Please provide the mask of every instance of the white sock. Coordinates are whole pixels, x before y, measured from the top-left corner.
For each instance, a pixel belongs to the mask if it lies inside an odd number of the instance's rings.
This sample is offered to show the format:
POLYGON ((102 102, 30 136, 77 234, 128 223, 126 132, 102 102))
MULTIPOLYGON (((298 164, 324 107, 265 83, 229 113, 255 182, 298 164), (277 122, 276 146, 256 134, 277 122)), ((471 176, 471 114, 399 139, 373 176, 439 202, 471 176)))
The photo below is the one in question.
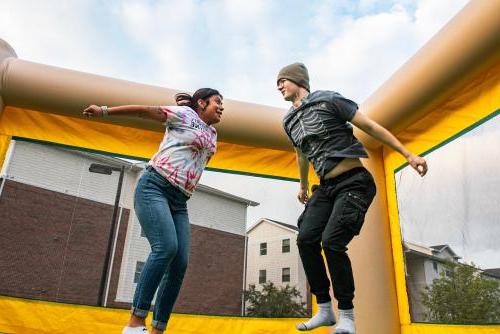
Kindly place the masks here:
POLYGON ((146 328, 147 327, 142 326, 138 327, 129 327, 127 326, 123 329, 122 334, 149 334, 149 333, 146 328))
POLYGON ((333 311, 332 304, 331 302, 325 302, 327 303, 318 304, 318 312, 309 320, 307 322, 298 324, 296 328, 301 331, 306 331, 314 329, 318 327, 325 326, 332 326, 336 323, 335 318, 333 311))
POLYGON ((349 309, 351 310, 339 310, 339 321, 335 331, 334 334, 355 334, 354 309, 349 309))

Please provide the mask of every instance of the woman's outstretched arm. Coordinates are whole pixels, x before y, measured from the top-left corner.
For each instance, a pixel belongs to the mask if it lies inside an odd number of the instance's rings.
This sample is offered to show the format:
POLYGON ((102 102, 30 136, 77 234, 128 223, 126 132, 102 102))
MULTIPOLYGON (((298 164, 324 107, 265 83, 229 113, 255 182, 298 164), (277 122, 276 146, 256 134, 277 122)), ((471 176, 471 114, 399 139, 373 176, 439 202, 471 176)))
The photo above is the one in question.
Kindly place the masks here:
POLYGON ((87 117, 98 117, 121 116, 119 115, 128 116, 135 116, 139 117, 152 119, 160 122, 164 122, 167 120, 167 116, 160 106, 131 105, 118 106, 114 107, 99 106, 95 105, 91 105, 83 110, 83 115, 87 117))

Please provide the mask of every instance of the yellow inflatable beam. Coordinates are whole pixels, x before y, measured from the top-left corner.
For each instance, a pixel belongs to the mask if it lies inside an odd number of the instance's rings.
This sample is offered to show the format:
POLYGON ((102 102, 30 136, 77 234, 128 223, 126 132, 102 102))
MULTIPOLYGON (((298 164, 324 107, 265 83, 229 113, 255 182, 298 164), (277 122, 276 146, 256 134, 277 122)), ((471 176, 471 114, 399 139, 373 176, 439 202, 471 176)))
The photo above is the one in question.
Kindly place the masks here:
MULTIPOLYGON (((0 90, 6 105, 24 109, 40 111, 78 118, 82 118, 82 109, 90 104, 105 105, 143 104, 152 105, 175 105, 173 97, 178 91, 171 89, 153 86, 60 68, 35 63, 18 59, 13 55, 6 57, 12 49, 3 40, 0 45, 0 62, 3 51, 4 60, 1 67, 2 80, 0 90)), ((217 125, 220 141, 231 143, 285 150, 292 150, 281 126, 281 120, 284 114, 284 110, 267 106, 225 99, 224 106, 223 122, 217 125)), ((160 123, 144 119, 121 117, 97 121, 154 131, 164 133, 164 127, 160 123)), ((273 82, 269 84, 272 90, 273 82)))

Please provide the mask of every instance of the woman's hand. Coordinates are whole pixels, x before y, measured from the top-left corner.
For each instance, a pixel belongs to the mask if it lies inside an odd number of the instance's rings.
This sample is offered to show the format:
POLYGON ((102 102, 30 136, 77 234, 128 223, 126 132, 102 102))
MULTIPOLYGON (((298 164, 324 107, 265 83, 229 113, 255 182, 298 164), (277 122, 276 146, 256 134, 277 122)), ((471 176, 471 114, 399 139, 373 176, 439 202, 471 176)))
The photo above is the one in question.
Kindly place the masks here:
POLYGON ((102 117, 103 115, 103 111, 101 107, 96 105, 90 105, 83 111, 83 115, 90 118, 91 117, 102 117))
POLYGON ((415 169, 422 177, 427 173, 428 169, 426 160, 419 156, 418 156, 411 154, 408 158, 407 160, 411 167, 415 169))

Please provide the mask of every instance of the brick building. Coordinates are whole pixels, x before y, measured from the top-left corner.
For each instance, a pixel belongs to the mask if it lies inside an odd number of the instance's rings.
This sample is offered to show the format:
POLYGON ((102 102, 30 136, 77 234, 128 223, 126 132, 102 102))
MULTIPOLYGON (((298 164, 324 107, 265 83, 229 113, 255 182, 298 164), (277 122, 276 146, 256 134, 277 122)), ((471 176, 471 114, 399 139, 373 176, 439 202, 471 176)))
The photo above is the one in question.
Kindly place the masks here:
MULTIPOLYGON (((136 183, 144 168, 144 163, 135 163, 102 155, 17 140, 12 143, 1 174, 0 193, 0 242, 2 249, 0 253, 0 295, 97 306, 103 274, 119 172, 106 175, 91 173, 88 168, 93 162, 115 167, 125 166, 123 183, 113 251, 110 255, 112 266, 107 275, 109 284, 104 285, 104 299, 108 307, 128 308, 135 288, 134 282, 149 251, 147 240, 141 234, 141 229, 133 209, 133 193, 136 183)), ((257 203, 205 186, 201 185, 188 202, 192 233, 190 262, 175 312, 230 315, 241 314, 245 240, 246 210, 257 203)))

